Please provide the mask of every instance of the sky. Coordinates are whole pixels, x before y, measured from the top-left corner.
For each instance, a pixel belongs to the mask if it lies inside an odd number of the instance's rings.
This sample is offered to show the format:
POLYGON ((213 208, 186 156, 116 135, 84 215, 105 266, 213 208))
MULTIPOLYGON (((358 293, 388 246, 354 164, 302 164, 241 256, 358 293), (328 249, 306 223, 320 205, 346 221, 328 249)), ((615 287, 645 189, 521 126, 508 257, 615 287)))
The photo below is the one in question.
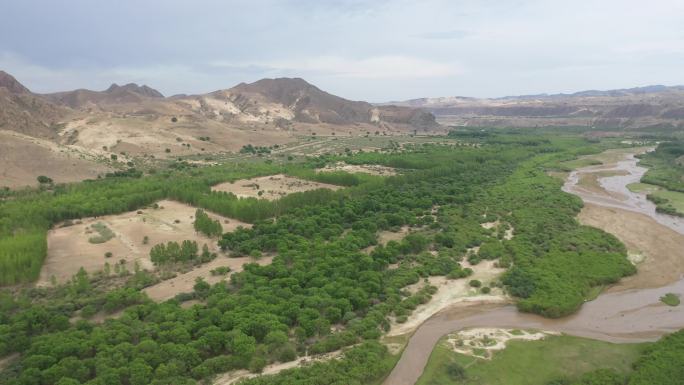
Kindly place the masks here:
POLYGON ((326 91, 350 99, 377 102, 425 97, 454 96, 493 97, 526 94, 571 92, 589 89, 611 89, 658 84, 673 85, 684 84, 684 0, 243 0, 0 0, 0 67, 35 92, 43 93, 83 88, 104 90, 113 82, 147 84, 167 95, 204 93, 267 77, 300 77, 326 91))

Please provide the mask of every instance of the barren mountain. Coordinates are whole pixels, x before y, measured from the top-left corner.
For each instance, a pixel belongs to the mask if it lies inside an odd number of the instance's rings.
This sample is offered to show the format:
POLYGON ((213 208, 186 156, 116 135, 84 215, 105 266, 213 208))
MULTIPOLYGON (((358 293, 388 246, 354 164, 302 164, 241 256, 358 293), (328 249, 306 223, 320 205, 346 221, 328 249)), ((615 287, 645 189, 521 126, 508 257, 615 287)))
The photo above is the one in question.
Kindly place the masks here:
POLYGON ((11 130, 38 137, 43 137, 54 138, 57 134, 57 128, 55 124, 66 116, 68 112, 67 110, 51 103, 43 98, 32 93, 12 76, 3 71, 0 71, 0 130, 11 130))
POLYGON ((64 105, 73 108, 82 108, 87 106, 119 104, 139 103, 143 102, 146 98, 164 98, 161 93, 145 85, 139 86, 133 83, 122 86, 113 83, 106 91, 93 91, 85 89, 47 94, 43 95, 49 100, 57 104, 64 105))
MULTIPOLYGON (((116 154, 121 162, 132 156, 153 156, 159 158, 238 150, 246 144, 268 146, 296 141, 297 137, 315 135, 364 135, 370 131, 390 135, 420 131, 427 132, 440 128, 433 115, 413 107, 374 106, 366 102, 348 100, 327 93, 301 79, 264 79, 251 84, 242 83, 232 88, 201 95, 177 95, 167 98, 152 88, 131 83, 121 86, 114 84, 102 92, 84 89, 48 94, 34 94, 9 74, 0 71, 0 133, 13 141, 4 147, 6 164, 24 164, 24 154, 9 154, 33 148, 46 160, 40 164, 67 165, 80 168, 74 174, 92 176, 94 171, 103 171, 101 162, 110 162, 111 155, 116 154), (33 139, 47 140, 53 147, 40 142, 41 147, 33 139)), ((44 171, 30 167, 27 171, 18 166, 1 169, 5 185, 15 185, 36 180, 33 174, 44 171), (20 176, 10 170, 20 170, 20 176)), ((57 171, 44 170, 57 177, 57 171)))
POLYGON ((216 91, 209 94, 191 97, 181 97, 176 99, 190 104, 192 109, 210 118, 228 122, 275 124, 279 128, 296 128, 297 123, 310 124, 326 124, 339 126, 364 124, 391 131, 428 130, 437 126, 432 115, 416 108, 383 106, 375 107, 369 103, 360 101, 351 101, 325 92, 299 78, 280 78, 276 79, 263 79, 250 84, 242 83, 230 89, 216 91))
POLYGON ((684 86, 669 87, 658 85, 644 87, 603 91, 592 90, 569 94, 512 96, 492 99, 483 99, 460 97, 426 98, 393 103, 399 105, 422 108, 433 113, 441 123, 462 126, 522 127, 549 126, 579 126, 600 129, 613 129, 632 130, 652 128, 677 129, 684 128, 684 86))

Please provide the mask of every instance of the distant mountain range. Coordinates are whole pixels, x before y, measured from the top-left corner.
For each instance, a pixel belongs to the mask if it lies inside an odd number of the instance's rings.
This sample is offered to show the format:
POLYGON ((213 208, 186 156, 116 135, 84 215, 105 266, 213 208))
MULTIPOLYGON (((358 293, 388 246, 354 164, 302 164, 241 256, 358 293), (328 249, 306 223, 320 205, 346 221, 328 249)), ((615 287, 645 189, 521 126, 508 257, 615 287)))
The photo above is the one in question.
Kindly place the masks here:
POLYGON ((583 91, 570 94, 548 94, 513 96, 498 98, 446 97, 416 99, 388 104, 421 108, 434 114, 439 122, 446 125, 463 126, 517 127, 578 126, 606 130, 645 130, 654 128, 665 129, 684 129, 684 86, 673 86, 654 85, 643 87, 602 91, 596 90, 583 91))
MULTIPOLYGON (((104 91, 95 91, 84 89, 46 94, 35 94, 6 72, 0 71, 0 129, 7 129, 42 137, 64 136, 63 125, 75 126, 73 122, 88 116, 88 120, 110 119, 111 125, 126 125, 125 120, 132 116, 143 117, 151 121, 161 120, 170 124, 173 118, 200 127, 204 125, 225 124, 234 129, 288 130, 296 133, 300 128, 307 134, 313 129, 310 125, 326 125, 325 131, 342 132, 364 130, 391 132, 427 131, 438 126, 431 114, 412 107, 374 106, 366 102, 349 100, 327 93, 299 78, 263 79, 251 84, 242 83, 234 87, 200 95, 177 95, 167 98, 158 91, 145 85, 129 84, 121 86, 114 84, 104 91)), ((77 131, 87 130, 87 125, 77 131)))
POLYGON ((34 185, 37 175, 48 175, 56 181, 65 182, 94 177, 109 170, 115 162, 127 162, 135 158, 141 161, 190 155, 205 155, 240 150, 244 145, 271 146, 294 142, 302 137, 321 136, 402 135, 413 133, 446 132, 431 113, 414 107, 375 106, 363 101, 352 101, 327 93, 299 78, 263 79, 251 84, 242 83, 234 87, 200 95, 176 95, 168 97, 148 86, 133 84, 120 85, 114 84, 102 91, 82 89, 46 94, 33 93, 8 73, 0 71, 0 187, 34 185))

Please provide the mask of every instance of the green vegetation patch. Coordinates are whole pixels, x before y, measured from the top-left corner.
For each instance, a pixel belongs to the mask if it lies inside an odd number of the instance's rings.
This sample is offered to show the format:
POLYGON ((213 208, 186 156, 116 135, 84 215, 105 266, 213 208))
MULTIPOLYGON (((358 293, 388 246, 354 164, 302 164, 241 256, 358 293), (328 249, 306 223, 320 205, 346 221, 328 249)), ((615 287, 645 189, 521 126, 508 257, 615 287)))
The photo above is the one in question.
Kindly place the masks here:
POLYGON ((668 293, 661 297, 660 296, 660 301, 670 306, 678 306, 680 303, 680 296, 674 293, 668 293))
POLYGON ((628 189, 633 192, 638 193, 651 193, 659 190, 660 188, 657 186, 645 183, 638 182, 636 183, 632 183, 628 185, 627 186, 628 189))
POLYGON ((561 378, 578 379, 582 374, 601 368, 609 368, 624 375, 631 371, 631 365, 636 362, 646 345, 642 344, 615 344, 577 337, 563 335, 561 336, 549 336, 543 340, 533 341, 508 341, 506 349, 495 353, 490 361, 456 353, 447 346, 444 340, 440 341, 431 355, 423 374, 418 380, 417 385, 448 385, 455 384, 482 385, 546 385, 552 381, 561 378), (465 373, 461 374, 455 367, 462 367, 465 373))
MULTIPOLYGON (((666 210, 671 212, 674 211, 674 215, 680 216, 684 215, 684 192, 664 190, 660 190, 656 191, 649 195, 654 197, 660 201, 667 207, 670 207, 674 210, 666 210)), ((658 204, 657 202, 654 203, 658 204)))
POLYGON ((678 141, 664 142, 659 144, 655 151, 641 155, 639 165, 649 168, 641 180, 641 184, 630 188, 643 188, 642 184, 654 185, 660 188, 648 194, 648 199, 655 203, 659 212, 671 215, 684 216, 684 165, 681 161, 681 158, 684 154, 684 141, 680 140, 678 141))
MULTIPOLYGON (((198 279, 192 292, 163 303, 141 303, 136 296, 127 302, 130 292, 117 291, 111 309, 134 303, 121 317, 96 326, 68 323, 69 317, 87 301, 85 295, 47 311, 29 301, 0 303, 0 351, 22 353, 17 370, 10 373, 10 383, 58 383, 67 373, 81 383, 187 384, 210 379, 215 374, 244 368, 258 373, 268 363, 291 361, 306 353, 311 355, 348 349, 341 358, 288 371, 277 376, 247 381, 251 384, 365 384, 382 378, 397 360, 377 340, 390 326, 390 320, 408 316, 419 305, 427 302, 438 288, 426 285, 415 293, 405 288, 435 275, 461 279, 471 274, 459 264, 467 249, 481 246, 481 258, 498 259, 500 266, 514 266, 504 280, 509 292, 519 297, 521 309, 555 317, 576 311, 592 287, 612 282, 634 271, 621 242, 606 233, 579 225, 575 218, 582 205, 579 199, 560 190, 560 182, 544 174, 547 163, 601 148, 580 138, 517 135, 491 135, 481 145, 456 148, 444 145, 413 145, 405 152, 369 152, 316 159, 310 163, 285 166, 255 163, 182 170, 137 178, 119 177, 56 187, 54 192, 33 193, 0 202, 0 283, 29 279, 40 267, 44 234, 52 223, 65 219, 129 211, 167 197, 254 224, 250 229, 243 228, 221 235, 219 246, 234 255, 276 255, 268 265, 247 264, 227 281, 212 285, 198 279), (317 190, 289 195, 279 200, 241 199, 232 194, 213 192, 210 187, 220 182, 318 167, 314 164, 343 159, 350 164, 377 164, 404 169, 400 176, 369 179, 340 191, 317 190), (512 240, 499 239, 493 231, 482 228, 481 223, 499 221, 516 229, 512 240), (405 227, 413 230, 403 240, 377 245, 379 232, 405 227), (193 308, 183 310, 178 301, 201 299, 193 308)), ((201 263, 214 257, 208 250, 188 241, 155 245, 150 257, 156 265, 201 263)), ((138 268, 128 289, 136 294, 152 280, 138 268)), ((332 174, 340 182, 348 175, 332 174)))
POLYGON ((115 235, 112 230, 108 228, 105 224, 99 222, 92 225, 91 224, 91 228, 95 230, 99 235, 91 237, 87 240, 91 243, 95 244, 99 244, 104 243, 115 237, 115 235))
POLYGON ((561 162, 559 164, 561 170, 566 171, 571 171, 580 168, 591 166, 595 166, 604 164, 600 160, 589 158, 582 157, 577 159, 561 162))
POLYGON ((210 237, 217 237, 221 235, 223 231, 221 223, 217 220, 212 220, 205 211, 201 209, 197 209, 195 215, 195 220, 193 224, 195 230, 206 235, 210 237))

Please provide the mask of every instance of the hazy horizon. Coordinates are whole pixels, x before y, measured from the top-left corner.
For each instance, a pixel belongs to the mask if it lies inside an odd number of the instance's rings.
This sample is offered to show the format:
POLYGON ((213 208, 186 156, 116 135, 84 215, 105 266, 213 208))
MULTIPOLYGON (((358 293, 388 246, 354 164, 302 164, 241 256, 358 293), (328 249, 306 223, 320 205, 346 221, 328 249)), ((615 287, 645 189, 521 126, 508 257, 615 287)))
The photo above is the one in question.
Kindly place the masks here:
POLYGON ((28 0, 4 5, 5 20, 0 27, 0 69, 7 71, 34 92, 43 93, 83 88, 104 90, 112 83, 124 84, 132 82, 153 87, 166 95, 204 93, 267 77, 300 77, 330 93, 350 99, 383 102, 428 97, 468 96, 475 97, 568 93, 593 89, 607 90, 661 84, 670 86, 684 83, 681 65, 684 60, 684 3, 672 0, 658 0, 645 4, 636 0, 593 2, 586 0, 572 2, 527 0, 509 1, 469 1, 340 0, 321 2, 311 0, 253 1, 130 1, 109 2, 28 0))

